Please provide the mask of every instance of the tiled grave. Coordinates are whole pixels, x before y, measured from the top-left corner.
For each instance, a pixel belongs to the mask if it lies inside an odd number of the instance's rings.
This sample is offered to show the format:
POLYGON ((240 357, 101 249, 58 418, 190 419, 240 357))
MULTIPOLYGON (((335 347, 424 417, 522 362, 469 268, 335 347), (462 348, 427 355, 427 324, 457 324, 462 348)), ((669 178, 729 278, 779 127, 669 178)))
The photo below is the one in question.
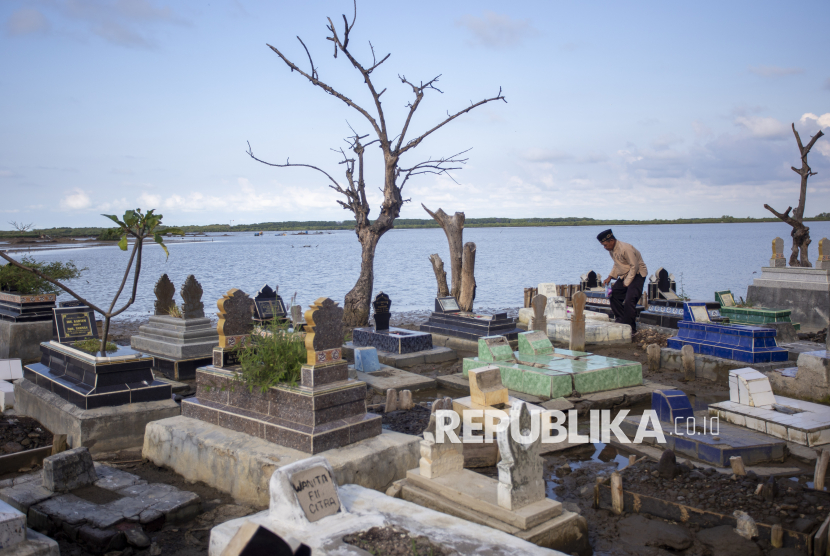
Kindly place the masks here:
POLYGON ((380 351, 398 354, 408 354, 433 349, 432 337, 430 333, 389 327, 385 330, 375 330, 371 328, 357 328, 352 331, 352 342, 355 347, 373 347, 380 351))
POLYGON ((667 340, 668 348, 679 350, 685 345, 691 345, 696 353, 740 361, 752 364, 785 361, 789 358, 787 351, 777 346, 775 330, 748 326, 715 324, 711 322, 706 306, 704 302, 684 302, 684 320, 678 323, 679 334, 667 340))
MULTIPOLYGON (((501 456, 498 466, 498 479, 491 478, 463 468, 462 445, 448 442, 438 443, 433 433, 434 420, 427 429, 421 442, 421 459, 418 468, 410 470, 401 486, 402 498, 506 532, 541 546, 569 552, 580 552, 587 547, 587 538, 583 538, 581 543, 575 542, 587 525, 586 520, 576 513, 563 510, 561 503, 547 498, 543 476, 542 443, 540 438, 529 444, 519 444, 510 433, 510 427, 496 432, 496 440, 501 456)), ((530 429, 531 411, 526 403, 517 400, 509 412, 510 421, 519 421, 519 430, 530 429)))
POLYGON ((800 328, 800 324, 791 322, 791 310, 766 308, 764 307, 737 307, 732 293, 728 290, 715 292, 715 296, 720 305, 720 312, 723 317, 728 318, 730 323, 737 324, 756 325, 782 323, 791 323, 797 332, 800 328))
POLYGON ((647 286, 647 294, 650 304, 655 301, 660 300, 678 300, 679 298, 676 292, 677 286, 674 275, 670 273, 661 267, 649 279, 647 286))
POLYGON ((392 526, 409 534, 412 538, 425 537, 439 546, 459 554, 488 554, 494 556, 509 556, 520 554, 529 556, 554 555, 553 551, 541 548, 507 533, 438 512, 419 505, 352 484, 338 486, 334 481, 335 472, 326 460, 320 457, 313 457, 283 467, 274 472, 270 482, 270 506, 268 510, 247 517, 228 521, 211 529, 209 548, 209 556, 220 556, 243 525, 249 523, 260 525, 284 538, 296 539, 309 547, 313 554, 363 555, 367 552, 342 540, 345 536, 377 527, 392 526))
POLYGON ((492 365, 500 368, 503 386, 515 391, 546 398, 570 397, 574 391, 582 394, 635 386, 643 384, 641 363, 562 349, 554 349, 549 339, 542 332, 524 332, 519 335, 519 351, 513 352, 504 337, 479 338, 479 356, 474 358, 464 358, 462 369, 464 376, 469 376, 469 370, 492 365))
POLYGON ((420 331, 475 341, 482 337, 497 335, 505 336, 509 340, 515 340, 521 329, 517 328, 515 319, 507 317, 507 313, 498 313, 491 315, 479 314, 461 311, 455 298, 435 298, 435 310, 424 324, 420 325, 420 331))
MULTIPOLYGON (((656 412, 666 440, 666 444, 659 444, 653 436, 645 438, 646 443, 672 450, 678 454, 720 467, 729 466, 731 457, 740 456, 746 465, 753 465, 775 461, 782 461, 786 456, 786 443, 769 437, 768 435, 743 429, 725 422, 712 421, 701 416, 695 416, 690 402, 685 394, 678 390, 655 390, 652 395, 652 409, 656 412)), ((631 438, 635 436, 640 424, 641 416, 626 417, 620 425, 623 432, 631 438)))
POLYGON ((709 415, 718 415, 721 420, 764 433, 785 440, 808 446, 817 446, 830 443, 830 406, 770 394, 770 384, 759 377, 760 373, 752 369, 742 369, 730 372, 730 400, 709 405, 709 415), (733 373, 737 379, 732 380, 733 373))
MULTIPOLYGON (((679 322, 683 320, 683 300, 654 299, 649 301, 648 308, 643 311, 639 314, 638 321, 641 324, 677 329, 679 322)), ((710 319, 714 323, 719 323, 724 320, 720 312, 720 304, 716 302, 704 302, 710 319)))
POLYGON ((53 310, 55 306, 56 294, 27 295, 8 292, 0 292, 0 320, 12 322, 28 322, 51 321, 53 317, 53 310))
POLYGON ((174 317, 169 314, 173 302, 174 286, 165 273, 158 281, 154 290, 156 296, 155 315, 150 317, 148 324, 141 326, 137 335, 131 337, 131 348, 153 356, 153 370, 163 374, 172 380, 185 380, 194 378, 197 368, 211 363, 213 350, 219 343, 217 330, 211 324, 210 319, 205 317, 204 308, 201 300, 203 289, 192 274, 187 278, 181 289, 182 304, 180 317, 174 317))
POLYGON ((301 383, 296 386, 282 384, 272 387, 265 392, 255 390, 251 392, 238 378, 235 368, 221 368, 215 365, 198 369, 196 375, 196 397, 182 400, 182 415, 201 420, 308 453, 314 454, 348 445, 381 434, 381 416, 366 413, 366 383, 348 378, 348 363, 340 357, 343 339, 342 320, 343 309, 329 298, 319 298, 306 313, 306 346, 308 350, 308 364, 303 365, 301 383))
MULTIPOLYGON (((603 321, 598 319, 585 318, 585 343, 595 345, 606 345, 631 344, 631 329, 629 325, 611 322, 607 319, 603 321)), ((548 321, 547 328, 547 334, 552 341, 561 344, 568 344, 571 336, 571 320, 558 319, 548 321)), ((589 312, 585 311, 586 318, 589 312)))
POLYGON ((784 308, 791 310, 790 319, 801 324, 801 329, 807 332, 817 331, 827 326, 827 315, 815 308, 830 306, 830 268, 776 267, 763 267, 759 276, 755 277, 747 289, 747 302, 760 307, 784 308))

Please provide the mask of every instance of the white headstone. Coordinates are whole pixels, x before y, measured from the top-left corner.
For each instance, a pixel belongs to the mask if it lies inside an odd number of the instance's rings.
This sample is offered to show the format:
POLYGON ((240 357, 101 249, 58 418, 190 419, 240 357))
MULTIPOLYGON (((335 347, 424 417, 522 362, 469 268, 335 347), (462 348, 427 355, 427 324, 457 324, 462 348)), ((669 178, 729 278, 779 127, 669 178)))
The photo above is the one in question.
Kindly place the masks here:
POLYGON ((729 375, 730 395, 730 401, 753 407, 768 406, 776 403, 768 377, 762 373, 752 368, 744 368, 731 371, 729 375))
POLYGON ((336 513, 347 513, 346 509, 341 505, 333 471, 329 462, 324 457, 316 456, 281 467, 274 472, 270 480, 270 503, 269 514, 271 518, 298 528, 305 528, 308 523, 324 519, 336 513))
POLYGON ((552 298, 549 298, 546 313, 547 319, 563 319, 567 318, 567 304, 565 296, 557 296, 552 298))
POLYGON ((543 477, 543 461, 540 455, 541 443, 540 435, 532 442, 525 444, 517 441, 512 434, 512 429, 517 426, 522 436, 530 436, 532 428, 530 412, 526 402, 517 400, 511 408, 510 415, 511 426, 504 430, 497 431, 497 442, 502 460, 497 464, 499 479, 497 494, 498 505, 509 510, 516 510, 545 498, 545 483, 543 477))
POLYGON ((15 380, 23 377, 21 359, 8 359, 6 360, 0 360, 0 380, 15 380))

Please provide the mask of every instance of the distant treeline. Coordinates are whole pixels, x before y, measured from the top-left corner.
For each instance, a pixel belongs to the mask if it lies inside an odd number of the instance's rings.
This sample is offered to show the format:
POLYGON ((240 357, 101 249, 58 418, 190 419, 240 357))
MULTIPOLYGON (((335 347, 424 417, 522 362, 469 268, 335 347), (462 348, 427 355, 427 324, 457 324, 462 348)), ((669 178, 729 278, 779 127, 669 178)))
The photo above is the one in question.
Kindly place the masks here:
MULTIPOLYGON (((558 226, 601 226, 727 223, 778 222, 778 218, 741 218, 724 215, 720 217, 708 218, 635 220, 617 219, 613 220, 578 217, 548 218, 467 218, 465 224, 466 228, 487 227, 535 227, 558 226)), ((197 226, 177 226, 187 233, 268 231, 287 231, 354 230, 354 221, 303 221, 269 222, 254 224, 243 224, 231 226, 227 224, 216 224, 197 226)), ((120 239, 117 228, 66 228, 41 229, 23 232, 0 231, 0 237, 30 237, 35 238, 45 235, 52 237, 93 237, 110 240, 120 239)), ((438 228, 438 224, 433 219, 408 219, 400 218, 395 221, 395 228, 402 229, 427 228, 438 228)), ((824 212, 812 218, 805 218, 805 221, 821 221, 830 220, 830 213, 824 212)))

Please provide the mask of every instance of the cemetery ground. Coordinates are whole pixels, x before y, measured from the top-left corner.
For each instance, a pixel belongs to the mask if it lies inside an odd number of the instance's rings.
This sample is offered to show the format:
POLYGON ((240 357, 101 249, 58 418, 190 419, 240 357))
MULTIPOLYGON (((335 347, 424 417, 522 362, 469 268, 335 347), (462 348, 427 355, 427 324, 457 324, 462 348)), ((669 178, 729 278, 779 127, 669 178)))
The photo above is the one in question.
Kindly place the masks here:
MULTIPOLYGON (((598 478, 607 478, 615 471, 621 471, 626 490, 726 515, 737 509, 748 512, 758 523, 779 523, 791 530, 808 530, 825 519, 830 508, 830 495, 813 491, 807 484, 812 478, 813 464, 789 458, 786 462, 765 467, 799 468, 793 477, 778 478, 778 496, 771 502, 756 494, 757 485, 768 478, 764 476, 735 477, 701 468, 692 470, 678 457, 677 477, 668 480, 657 475, 657 461, 646 459, 629 467, 629 452, 599 443, 577 446, 545 454, 544 476, 549 496, 563 502, 565 509, 579 512, 587 519, 590 544, 597 555, 674 554, 701 555, 750 554, 782 556, 800 554, 790 549, 773 549, 767 541, 752 542, 740 537, 728 526, 710 527, 668 521, 649 515, 624 512, 620 515, 595 506, 595 487, 598 478)), ((153 544, 146 548, 130 547, 111 554, 182 554, 188 556, 206 554, 210 528, 220 523, 264 509, 236 504, 229 496, 203 484, 188 482, 172 471, 143 460, 139 451, 104 455, 107 464, 137 475, 151 483, 163 483, 198 494, 202 500, 202 513, 189 522, 165 526, 148 534, 153 544)), ((728 388, 703 379, 687 384, 682 372, 667 370, 652 371, 648 369, 645 347, 652 342, 664 346, 666 335, 657 330, 643 329, 635 335, 631 344, 591 348, 592 353, 639 362, 643 365, 643 378, 686 391, 695 406, 695 399, 708 403, 729 399, 728 388)), ((368 410, 382 414, 384 428, 419 436, 429 422, 429 401, 445 394, 457 397, 461 393, 439 389, 413 392, 416 404, 412 410, 383 414, 384 396, 367 394, 368 410)), ((461 359, 447 363, 419 365, 405 370, 433 378, 461 372, 461 359)), ((125 346, 147 319, 113 322, 114 341, 125 346)), ((428 315, 425 311, 397 314, 394 326, 415 330, 428 315)), ((89 553, 87 547, 74 543, 62 533, 56 533, 62 554, 77 556, 89 553)), ((388 531, 378 530, 364 534, 365 539, 354 539, 355 544, 370 540, 378 549, 395 536, 388 531)), ((474 469, 483 475, 497 477, 497 467, 474 469)), ((632 414, 640 413, 648 404, 632 407, 632 414)), ((589 406, 575 402, 575 410, 586 410, 589 406)))

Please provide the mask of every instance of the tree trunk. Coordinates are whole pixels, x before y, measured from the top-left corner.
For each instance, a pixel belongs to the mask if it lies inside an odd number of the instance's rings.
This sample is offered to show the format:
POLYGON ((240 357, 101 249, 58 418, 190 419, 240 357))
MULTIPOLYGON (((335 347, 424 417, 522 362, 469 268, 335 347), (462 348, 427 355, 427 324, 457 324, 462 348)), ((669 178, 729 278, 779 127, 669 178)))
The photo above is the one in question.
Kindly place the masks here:
POLYGON ((461 290, 463 257, 463 229, 465 221, 465 213, 457 212, 451 217, 440 208, 434 213, 422 204, 425 211, 429 213, 431 217, 439 223, 444 231, 449 243, 451 270, 451 287, 450 292, 452 296, 458 299, 461 294, 461 290))
POLYGON ((809 228, 800 223, 798 226, 794 226, 791 234, 793 241, 792 251, 789 263, 790 267, 812 267, 808 254, 808 247, 811 242, 809 235, 809 228))
POLYGON ((449 290, 447 285, 446 274, 444 270, 444 263, 438 254, 432 254, 429 258, 433 268, 436 278, 438 289, 437 297, 449 297, 449 290))
POLYGON ((345 295, 343 325, 350 327, 359 327, 368 325, 371 295, 373 290, 373 267, 376 245, 381 236, 368 227, 357 233, 362 246, 362 258, 360 275, 354 287, 345 295))
POLYGON ((462 311, 473 312, 473 304, 475 296, 476 284, 474 273, 475 269, 475 262, 476 246, 474 242, 469 242, 464 245, 463 254, 463 260, 461 278, 460 295, 458 298, 459 306, 462 311))

